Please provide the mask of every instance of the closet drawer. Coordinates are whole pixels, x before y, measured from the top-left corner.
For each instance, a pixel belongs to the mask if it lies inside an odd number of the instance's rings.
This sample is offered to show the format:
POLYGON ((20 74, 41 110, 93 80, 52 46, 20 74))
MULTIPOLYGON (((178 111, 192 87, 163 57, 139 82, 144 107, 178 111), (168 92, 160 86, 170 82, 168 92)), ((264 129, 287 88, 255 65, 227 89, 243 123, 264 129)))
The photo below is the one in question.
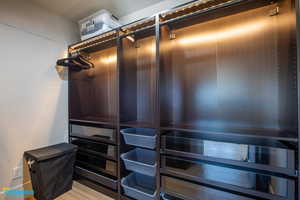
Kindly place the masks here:
POLYGON ((78 176, 80 176, 93 181, 100 184, 110 188, 114 190, 117 190, 117 180, 110 178, 107 177, 93 172, 89 170, 76 166, 75 169, 75 174, 78 176))
POLYGON ((181 199, 188 200, 223 200, 221 199, 228 200, 255 200, 255 199, 244 197, 226 192, 214 189, 196 184, 165 176, 162 176, 161 180, 162 182, 162 192, 166 193, 168 195, 176 197, 181 199))
POLYGON ((295 185, 294 181, 290 179, 267 175, 260 174, 253 172, 243 170, 224 167, 205 163, 189 159, 185 159, 167 156, 162 156, 161 158, 162 172, 183 178, 201 183, 214 185, 223 188, 254 195, 260 197, 264 197, 270 199, 289 199, 290 190, 291 191, 295 190, 295 185))
POLYGON ((105 128, 95 127, 76 125, 72 124, 71 127, 70 135, 74 137, 84 138, 87 139, 103 142, 115 144, 116 142, 116 131, 115 129, 105 128))
POLYGON ((252 145, 248 144, 224 142, 201 139, 197 134, 191 133, 174 133, 172 132, 162 136, 161 143, 161 148, 163 153, 179 156, 200 159, 217 162, 220 162, 233 165, 238 165, 243 167, 254 168, 262 170, 267 170, 279 173, 283 173, 292 176, 296 174, 295 167, 296 167, 295 156, 295 151, 290 149, 281 148, 265 146, 252 145))
POLYGON ((113 161, 108 160, 99 156, 97 156, 79 151, 77 154, 76 161, 76 165, 86 169, 90 169, 97 172, 104 173, 114 176, 117 176, 117 163, 113 161))
POLYGON ((71 138, 71 143, 78 146, 80 152, 84 152, 92 154, 98 156, 106 158, 111 160, 115 160, 116 162, 117 157, 116 155, 117 151, 116 146, 111 145, 97 142, 95 142, 88 140, 73 138, 71 138))

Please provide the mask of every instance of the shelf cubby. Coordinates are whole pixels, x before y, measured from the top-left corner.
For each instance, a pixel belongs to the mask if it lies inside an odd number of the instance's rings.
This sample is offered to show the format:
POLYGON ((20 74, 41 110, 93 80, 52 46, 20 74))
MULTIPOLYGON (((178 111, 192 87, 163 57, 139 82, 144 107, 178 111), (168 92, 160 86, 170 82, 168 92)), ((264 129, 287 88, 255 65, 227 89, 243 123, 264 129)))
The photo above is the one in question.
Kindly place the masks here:
POLYGON ((275 3, 243 11, 229 7, 223 9, 222 17, 213 11, 206 15, 201 16, 206 20, 199 22, 199 18, 194 17, 189 20, 166 23, 162 22, 161 26, 160 55, 160 125, 162 130, 178 130, 228 135, 249 136, 261 138, 272 138, 296 143, 298 139, 297 96, 297 64, 294 58, 296 54, 295 46, 296 42, 293 32, 295 24, 287 4, 275 3), (279 15, 270 15, 270 11, 276 9, 279 5, 281 10, 279 15), (290 23, 285 22, 287 16, 291 19, 290 23))
POLYGON ((76 71, 70 70, 69 74, 70 78, 69 92, 70 104, 70 122, 84 122, 98 124, 110 124, 116 126, 117 120, 117 83, 116 85, 117 77, 117 45, 116 38, 96 46, 98 47, 83 48, 82 53, 90 62, 94 64, 94 67, 87 70, 76 71))
POLYGON ((155 54, 156 50, 155 41, 155 30, 151 25, 150 28, 144 29, 140 28, 142 31, 137 30, 129 35, 127 34, 121 37, 120 72, 120 78, 119 82, 120 86, 120 124, 124 126, 133 127, 153 127, 155 120, 155 108, 156 80, 156 63, 155 54))
POLYGON ((225 167, 198 161, 179 158, 168 156, 162 156, 162 167, 161 172, 168 175, 175 177, 181 178, 190 181, 194 181, 200 184, 206 184, 212 186, 230 190, 234 192, 240 192, 246 195, 251 195, 256 196, 259 198, 263 198, 275 200, 286 199, 291 196, 295 188, 295 181, 291 179, 279 177, 239 169, 225 167))
POLYGON ((283 176, 296 177, 296 170, 298 165, 295 159, 297 154, 295 149, 291 146, 281 142, 257 139, 250 139, 242 137, 230 137, 226 136, 219 137, 215 137, 210 134, 201 135, 203 134, 184 132, 168 131, 161 136, 161 153, 167 155, 177 156, 189 159, 193 159, 202 160, 206 162, 215 163, 232 167, 245 169, 255 171, 263 171, 266 173, 275 174, 283 176))

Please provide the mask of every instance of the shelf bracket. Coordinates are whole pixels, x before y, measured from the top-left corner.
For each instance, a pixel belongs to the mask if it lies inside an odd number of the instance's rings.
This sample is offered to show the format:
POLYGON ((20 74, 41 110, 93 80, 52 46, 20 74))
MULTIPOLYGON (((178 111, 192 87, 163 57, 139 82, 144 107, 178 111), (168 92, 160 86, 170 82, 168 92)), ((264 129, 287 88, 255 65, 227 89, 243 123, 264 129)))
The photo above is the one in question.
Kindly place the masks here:
POLYGON ((269 16, 275 16, 279 14, 279 8, 277 5, 277 7, 269 11, 269 16))
POLYGON ((176 39, 176 34, 172 32, 170 32, 169 37, 170 40, 172 40, 176 39))

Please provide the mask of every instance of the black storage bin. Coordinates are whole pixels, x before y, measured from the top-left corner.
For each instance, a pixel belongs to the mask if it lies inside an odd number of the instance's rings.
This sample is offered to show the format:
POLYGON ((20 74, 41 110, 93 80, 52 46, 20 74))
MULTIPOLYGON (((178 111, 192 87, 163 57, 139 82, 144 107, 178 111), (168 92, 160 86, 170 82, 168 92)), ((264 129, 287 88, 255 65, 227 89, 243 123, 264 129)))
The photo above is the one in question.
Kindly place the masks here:
POLYGON ((77 148, 75 145, 64 143, 25 152, 24 156, 27 161, 29 166, 32 184, 35 198, 39 200, 52 200, 64 193, 68 191, 72 188, 72 184, 73 174, 77 148))

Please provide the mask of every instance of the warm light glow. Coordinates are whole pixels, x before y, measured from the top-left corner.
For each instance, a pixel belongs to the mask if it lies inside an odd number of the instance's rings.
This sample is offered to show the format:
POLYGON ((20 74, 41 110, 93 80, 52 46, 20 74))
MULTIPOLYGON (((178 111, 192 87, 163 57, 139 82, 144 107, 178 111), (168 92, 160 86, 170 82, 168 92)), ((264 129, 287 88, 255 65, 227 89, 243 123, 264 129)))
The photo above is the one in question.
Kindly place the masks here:
POLYGON ((102 63, 107 64, 115 63, 117 60, 117 56, 115 55, 111 56, 105 58, 102 58, 101 61, 102 63))
POLYGON ((178 40, 178 43, 182 45, 186 45, 190 44, 199 43, 208 42, 216 40, 221 40, 226 38, 233 37, 244 34, 253 33, 253 31, 258 31, 262 29, 262 27, 266 25, 266 22, 264 21, 259 21, 261 22, 257 22, 245 25, 234 27, 223 31, 197 35, 191 37, 185 38, 178 40))
POLYGON ((155 53, 156 51, 156 46, 153 42, 151 45, 147 46, 147 52, 151 53, 155 53))

